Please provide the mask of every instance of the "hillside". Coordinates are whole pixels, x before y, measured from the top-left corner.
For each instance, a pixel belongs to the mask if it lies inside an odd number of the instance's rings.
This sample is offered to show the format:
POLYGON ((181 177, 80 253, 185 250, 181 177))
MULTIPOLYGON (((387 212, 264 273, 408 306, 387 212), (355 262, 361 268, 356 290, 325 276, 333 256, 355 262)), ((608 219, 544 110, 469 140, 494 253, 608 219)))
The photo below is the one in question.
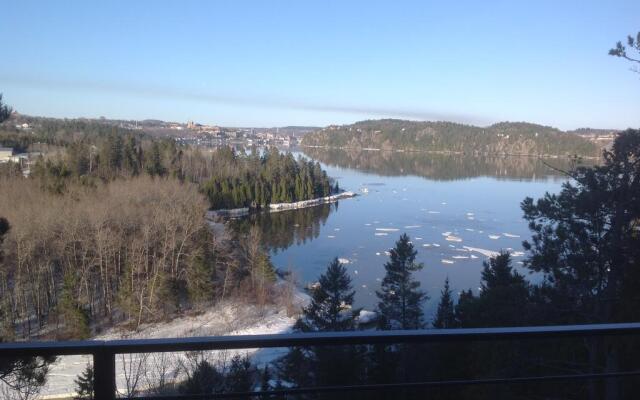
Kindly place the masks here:
POLYGON ((601 152, 596 145, 577 135, 561 131, 551 127, 521 122, 502 122, 486 127, 480 127, 450 122, 430 122, 384 119, 362 121, 351 125, 329 126, 304 137, 302 144, 306 146, 321 146, 347 148, 373 148, 385 150, 448 152, 490 155, 574 156, 597 157, 601 152))

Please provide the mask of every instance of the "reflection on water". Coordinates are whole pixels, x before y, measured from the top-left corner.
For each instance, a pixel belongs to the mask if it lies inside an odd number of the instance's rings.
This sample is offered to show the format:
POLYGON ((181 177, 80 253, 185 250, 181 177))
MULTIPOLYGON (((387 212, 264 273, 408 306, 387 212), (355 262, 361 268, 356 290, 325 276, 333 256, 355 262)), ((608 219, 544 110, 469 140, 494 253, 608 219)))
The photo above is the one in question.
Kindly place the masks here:
POLYGON ((375 293, 384 275, 384 264, 388 258, 385 254, 403 232, 408 233, 418 252, 417 260, 426 266, 415 274, 431 297, 424 306, 428 316, 434 311, 444 279, 449 278, 454 292, 471 288, 477 291, 483 262, 489 254, 501 250, 512 251, 515 267, 521 269, 525 254, 520 243, 531 236, 519 204, 527 195, 536 198, 547 192, 557 192, 566 178, 559 170, 570 170, 573 164, 567 160, 542 160, 522 157, 489 158, 420 153, 366 152, 335 150, 305 149, 305 155, 320 161, 330 176, 338 180, 341 188, 360 192, 359 196, 332 204, 298 210, 259 214, 231 222, 234 228, 247 231, 253 223, 261 229, 265 246, 269 248, 275 267, 294 271, 301 285, 316 281, 331 259, 338 257, 344 260, 354 284, 356 306, 371 309, 376 305, 375 293), (553 165, 556 169, 546 166, 545 162, 553 165))
POLYGON ((306 155, 327 165, 349 168, 385 176, 415 175, 435 180, 455 180, 486 176, 500 179, 523 180, 546 180, 552 178, 565 180, 567 176, 561 171, 568 171, 585 161, 570 159, 542 159, 531 157, 487 157, 432 153, 352 150, 315 148, 303 148, 306 155))
POLYGON ((332 210, 337 210, 338 203, 331 204, 323 204, 313 207, 301 209, 267 213, 257 213, 244 218, 236 219, 230 221, 231 227, 237 231, 247 233, 252 225, 259 226, 262 236, 264 245, 271 251, 276 253, 293 245, 303 245, 308 241, 318 237, 323 226, 332 210))

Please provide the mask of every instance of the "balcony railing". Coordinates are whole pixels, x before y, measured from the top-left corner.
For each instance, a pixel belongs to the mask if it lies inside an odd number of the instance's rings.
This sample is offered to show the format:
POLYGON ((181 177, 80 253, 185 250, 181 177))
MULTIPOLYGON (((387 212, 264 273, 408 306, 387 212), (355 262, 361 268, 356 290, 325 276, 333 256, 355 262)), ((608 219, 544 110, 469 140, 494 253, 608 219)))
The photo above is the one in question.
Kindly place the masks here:
MULTIPOLYGON (((94 391, 96 400, 112 400, 116 398, 115 362, 117 354, 155 353, 260 348, 277 348, 301 346, 329 346, 373 344, 433 343, 514 340, 632 336, 640 335, 640 323, 621 323, 613 324, 577 325, 500 328, 446 329, 395 331, 362 331, 261 335, 202 337, 130 340, 0 343, 0 358, 15 358, 40 356, 89 355, 93 356, 94 376, 94 391)), ((387 383, 345 386, 330 386, 299 388, 254 392, 136 397, 135 399, 199 399, 222 398, 259 398, 271 395, 293 395, 364 391, 372 391, 479 385, 514 384, 523 383, 560 381, 597 380, 636 376, 640 375, 640 370, 610 372, 499 378, 387 383)))

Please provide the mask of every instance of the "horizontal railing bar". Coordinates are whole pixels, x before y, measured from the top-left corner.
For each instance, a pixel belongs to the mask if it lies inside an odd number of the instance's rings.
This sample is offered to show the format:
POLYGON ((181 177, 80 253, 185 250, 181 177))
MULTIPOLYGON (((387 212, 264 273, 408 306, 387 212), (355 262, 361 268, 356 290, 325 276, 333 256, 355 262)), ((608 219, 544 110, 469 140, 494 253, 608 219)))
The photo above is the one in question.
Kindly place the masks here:
POLYGON ((93 354, 99 351, 106 351, 117 354, 175 352, 213 350, 310 346, 374 344, 415 343, 466 341, 510 340, 627 335, 640 333, 640 323, 619 323, 617 324, 603 324, 520 327, 411 330, 326 332, 227 336, 145 339, 71 341, 55 342, 17 342, 0 344, 0 357, 15 357, 93 354))
POLYGON ((327 386, 284 389, 255 392, 236 392, 209 394, 152 396, 142 397, 128 397, 129 400, 197 400, 227 398, 257 398, 269 396, 288 395, 299 395, 312 393, 317 394, 342 392, 391 390, 428 388, 433 387, 448 387, 482 385, 498 385, 561 381, 588 380, 599 380, 640 376, 640 370, 605 373, 596 373, 561 375, 505 378, 496 378, 465 380, 456 380, 377 384, 338 386, 327 386))

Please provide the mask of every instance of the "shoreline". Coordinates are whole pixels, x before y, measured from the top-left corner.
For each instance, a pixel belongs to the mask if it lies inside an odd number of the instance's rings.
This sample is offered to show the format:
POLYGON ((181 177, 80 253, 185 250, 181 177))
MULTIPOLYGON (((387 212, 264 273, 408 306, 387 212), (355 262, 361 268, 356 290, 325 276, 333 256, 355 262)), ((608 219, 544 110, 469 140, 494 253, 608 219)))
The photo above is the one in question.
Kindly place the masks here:
POLYGON ((356 197, 357 193, 349 191, 343 191, 343 192, 324 197, 288 203, 273 203, 259 210, 249 208, 249 207, 230 209, 213 210, 207 211, 206 219, 213 220, 219 218, 232 218, 243 217, 253 213, 262 212, 276 212, 307 208, 323 204, 332 203, 342 199, 346 199, 356 197))
POLYGON ((303 148, 334 149, 341 150, 374 151, 382 152, 417 153, 451 155, 458 155, 480 157, 498 158, 499 157, 521 157, 543 159, 567 159, 578 158, 592 160, 598 160, 602 158, 602 156, 592 156, 573 154, 575 155, 533 154, 521 154, 499 153, 464 152, 460 151, 444 150, 403 149, 389 149, 366 147, 337 146, 319 145, 309 145, 299 144, 296 146, 303 148))

